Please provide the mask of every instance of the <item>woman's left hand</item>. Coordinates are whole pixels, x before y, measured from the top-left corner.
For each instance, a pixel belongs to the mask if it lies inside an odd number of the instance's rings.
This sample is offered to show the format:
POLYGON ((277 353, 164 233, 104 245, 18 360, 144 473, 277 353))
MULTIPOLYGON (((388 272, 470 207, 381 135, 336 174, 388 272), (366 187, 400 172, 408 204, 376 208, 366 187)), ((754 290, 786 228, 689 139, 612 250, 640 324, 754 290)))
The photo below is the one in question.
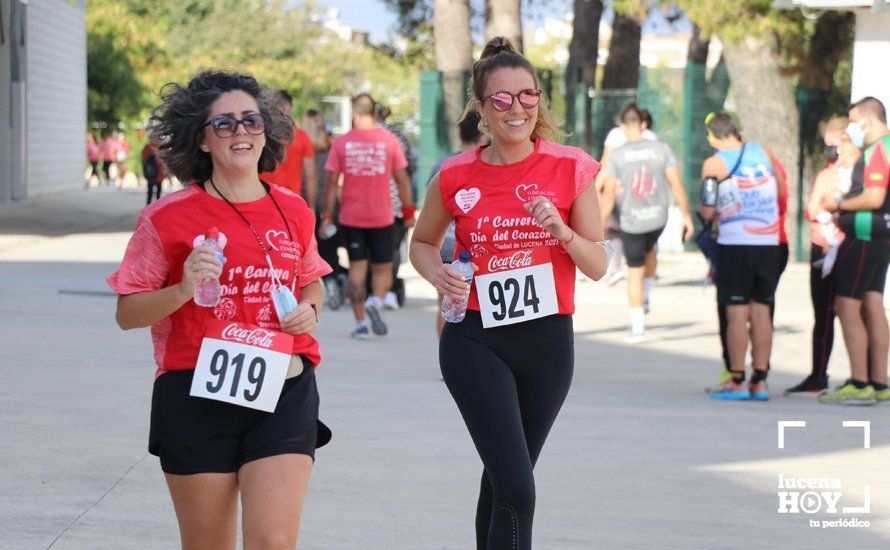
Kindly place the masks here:
POLYGON ((565 241, 571 238, 573 231, 563 220, 558 210, 547 197, 539 196, 524 204, 525 209, 534 217, 537 224, 559 240, 565 241))
POLYGON ((282 332, 293 335, 309 334, 317 328, 317 321, 316 312, 308 302, 301 302, 296 309, 286 316, 281 322, 281 328, 282 332))

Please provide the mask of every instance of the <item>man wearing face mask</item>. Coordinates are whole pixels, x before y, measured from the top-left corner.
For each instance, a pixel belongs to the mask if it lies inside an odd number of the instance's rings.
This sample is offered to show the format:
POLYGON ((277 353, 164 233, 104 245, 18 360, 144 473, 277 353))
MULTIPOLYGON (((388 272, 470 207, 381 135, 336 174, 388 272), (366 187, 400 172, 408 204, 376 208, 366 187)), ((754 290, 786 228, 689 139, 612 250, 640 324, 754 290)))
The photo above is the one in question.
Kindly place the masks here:
POLYGON ((820 397, 823 403, 851 405, 870 405, 878 401, 890 400, 890 390, 887 385, 888 343, 890 332, 884 311, 883 294, 890 255, 890 204, 887 189, 890 178, 890 134, 884 105, 877 98, 867 97, 851 106, 849 112, 850 122, 846 131, 854 145, 866 149, 853 169, 852 184, 848 194, 838 192, 824 195, 820 203, 828 212, 837 212, 839 226, 847 236, 839 248, 835 269, 837 282, 835 308, 840 319, 851 364, 851 379, 836 390, 820 397))

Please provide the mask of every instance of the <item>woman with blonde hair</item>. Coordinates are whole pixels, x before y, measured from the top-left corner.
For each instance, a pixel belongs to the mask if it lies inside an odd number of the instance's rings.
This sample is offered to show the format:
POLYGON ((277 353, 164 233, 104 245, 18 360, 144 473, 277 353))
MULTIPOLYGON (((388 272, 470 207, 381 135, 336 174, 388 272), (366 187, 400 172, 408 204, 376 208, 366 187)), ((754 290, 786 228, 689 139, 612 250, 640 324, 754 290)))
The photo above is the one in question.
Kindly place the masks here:
POLYGON ((442 375, 462 415, 484 466, 476 517, 477 549, 531 549, 535 493, 533 468, 568 391, 574 366, 572 318, 576 267, 593 280, 603 277, 609 261, 594 181, 601 165, 582 150, 557 144, 550 140, 561 133, 552 120, 532 64, 514 49, 509 40, 498 36, 487 43, 472 72, 470 111, 474 109, 481 115, 480 129, 491 137, 491 145, 477 147, 447 159, 429 185, 424 207, 415 228, 410 249, 410 258, 417 271, 445 297, 459 301, 469 293, 468 310, 462 322, 446 324, 441 336, 439 354, 442 375), (454 268, 442 262, 439 250, 451 221, 455 224, 456 254, 470 253, 478 273, 471 287, 454 268))

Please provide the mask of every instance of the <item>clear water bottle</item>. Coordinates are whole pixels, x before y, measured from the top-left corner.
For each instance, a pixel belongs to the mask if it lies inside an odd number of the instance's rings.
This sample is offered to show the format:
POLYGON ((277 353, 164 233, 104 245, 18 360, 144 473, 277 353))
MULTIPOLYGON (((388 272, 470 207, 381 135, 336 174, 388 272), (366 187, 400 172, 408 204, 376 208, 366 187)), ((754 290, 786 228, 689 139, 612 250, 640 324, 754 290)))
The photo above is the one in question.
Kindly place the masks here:
MULTIPOLYGON (((194 296, 194 300, 197 305, 205 307, 214 307, 219 304, 221 297, 221 287, 219 279, 203 279, 195 287, 194 296)), ((222 251, 219 245, 219 230, 215 227, 210 227, 205 234, 205 239, 201 246, 213 252, 221 262, 223 257, 222 251)))
MULTIPOLYGON (((469 295, 469 288, 462 299, 456 300, 448 296, 444 297, 442 306, 441 315, 446 322, 453 323, 459 323, 465 318, 469 295)), ((459 259, 452 262, 451 266, 461 274, 465 282, 469 283, 473 280, 474 271, 471 262, 471 253, 468 251, 462 251, 459 255, 459 259)))

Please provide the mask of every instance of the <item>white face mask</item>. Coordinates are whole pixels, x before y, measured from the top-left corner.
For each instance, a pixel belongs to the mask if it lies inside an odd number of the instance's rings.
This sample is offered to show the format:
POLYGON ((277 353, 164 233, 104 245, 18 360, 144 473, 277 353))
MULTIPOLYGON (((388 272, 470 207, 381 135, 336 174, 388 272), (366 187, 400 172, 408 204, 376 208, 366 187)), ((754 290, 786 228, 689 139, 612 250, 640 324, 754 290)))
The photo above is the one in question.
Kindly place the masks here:
POLYGON ((850 137, 852 143, 858 148, 863 149, 865 142, 865 131, 856 123, 850 122, 845 130, 846 134, 850 137))

